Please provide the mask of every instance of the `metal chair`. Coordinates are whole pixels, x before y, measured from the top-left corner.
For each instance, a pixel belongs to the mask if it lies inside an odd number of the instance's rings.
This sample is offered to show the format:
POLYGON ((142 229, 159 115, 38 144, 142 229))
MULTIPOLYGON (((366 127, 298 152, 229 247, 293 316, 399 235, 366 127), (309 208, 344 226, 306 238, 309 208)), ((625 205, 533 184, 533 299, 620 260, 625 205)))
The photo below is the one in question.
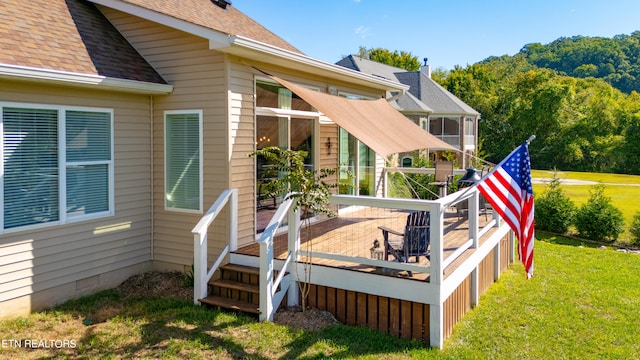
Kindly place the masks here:
POLYGON ((432 185, 437 185, 440 189, 440 197, 446 196, 449 184, 453 181, 454 163, 453 161, 436 161, 435 166, 434 181, 429 183, 432 185))

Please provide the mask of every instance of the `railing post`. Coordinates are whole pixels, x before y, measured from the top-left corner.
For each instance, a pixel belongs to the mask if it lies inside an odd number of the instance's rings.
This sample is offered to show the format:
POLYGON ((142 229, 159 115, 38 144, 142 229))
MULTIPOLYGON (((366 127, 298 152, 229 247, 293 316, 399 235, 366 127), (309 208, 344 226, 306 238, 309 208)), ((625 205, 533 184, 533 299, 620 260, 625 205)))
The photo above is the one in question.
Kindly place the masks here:
POLYGON ((441 204, 430 205, 429 210, 431 215, 430 222, 430 237, 432 240, 430 243, 430 275, 429 280, 430 284, 435 285, 438 292, 437 297, 439 299, 437 304, 430 304, 430 325, 429 329, 430 333, 430 346, 435 347, 442 348, 443 342, 443 334, 444 318, 443 313, 444 303, 444 299, 441 299, 442 287, 444 254, 443 247, 443 241, 444 231, 443 227, 444 219, 444 209, 441 204))
POLYGON ((259 277, 260 291, 260 299, 259 304, 260 308, 259 321, 272 321, 273 303, 273 238, 269 237, 268 241, 260 242, 260 273, 259 277))
POLYGON ((238 237, 238 189, 232 189, 230 194, 229 213, 229 217, 230 237, 229 241, 230 251, 236 251, 238 247, 237 243, 238 237))
POLYGON ((288 306, 294 306, 299 304, 299 285, 297 281, 297 276, 294 275, 297 270, 300 248, 300 230, 299 232, 300 224, 300 208, 294 211, 295 203, 294 203, 288 213, 288 250, 292 255, 292 260, 287 269, 282 269, 282 271, 287 271, 291 274, 290 279, 288 291, 287 296, 288 294, 287 302, 288 306))
POLYGON ((199 300, 207 297, 207 240, 207 231, 194 234, 194 304, 199 304, 199 300))
POLYGON ((476 189, 472 191, 472 196, 468 200, 468 208, 469 236, 473 241, 472 248, 477 249, 479 245, 479 191, 476 189))

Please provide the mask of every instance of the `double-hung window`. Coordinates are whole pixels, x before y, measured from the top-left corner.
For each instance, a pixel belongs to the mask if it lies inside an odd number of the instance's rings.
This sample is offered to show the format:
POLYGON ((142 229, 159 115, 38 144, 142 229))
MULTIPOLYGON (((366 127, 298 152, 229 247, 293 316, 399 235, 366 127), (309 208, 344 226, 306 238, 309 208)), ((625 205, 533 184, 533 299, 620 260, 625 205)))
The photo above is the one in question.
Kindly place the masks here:
POLYGON ((43 224, 60 223, 76 220, 112 215, 114 210, 113 171, 113 111, 109 109, 63 107, 59 106, 40 106, 21 104, 0 104, 1 117, 2 159, 0 196, 2 200, 1 214, 2 230, 16 229, 43 224))
POLYGON ((202 110, 194 110, 190 111, 165 111, 165 208, 169 210, 192 212, 201 212, 203 207, 202 188, 202 154, 203 150, 202 143, 202 110))

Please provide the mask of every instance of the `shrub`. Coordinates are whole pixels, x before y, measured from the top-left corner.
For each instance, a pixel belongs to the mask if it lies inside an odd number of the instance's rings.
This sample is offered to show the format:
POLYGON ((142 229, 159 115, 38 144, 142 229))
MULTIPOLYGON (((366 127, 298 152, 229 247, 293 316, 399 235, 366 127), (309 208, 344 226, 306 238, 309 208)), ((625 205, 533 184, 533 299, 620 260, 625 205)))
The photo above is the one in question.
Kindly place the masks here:
POLYGON ((640 245, 640 212, 639 212, 634 215, 631 226, 630 230, 631 236, 632 234, 632 242, 635 244, 640 245))
POLYGON ((576 207, 572 201, 566 196, 560 185, 560 180, 554 171, 553 177, 548 187, 545 192, 535 199, 535 214, 536 228, 540 230, 561 234, 566 234, 574 220, 576 211, 576 207))
POLYGON ((590 190, 590 196, 587 203, 583 204, 577 211, 575 224, 579 235, 587 239, 602 241, 615 241, 624 230, 624 220, 622 212, 611 203, 611 199, 604 195, 605 186, 601 184, 593 186, 590 190))

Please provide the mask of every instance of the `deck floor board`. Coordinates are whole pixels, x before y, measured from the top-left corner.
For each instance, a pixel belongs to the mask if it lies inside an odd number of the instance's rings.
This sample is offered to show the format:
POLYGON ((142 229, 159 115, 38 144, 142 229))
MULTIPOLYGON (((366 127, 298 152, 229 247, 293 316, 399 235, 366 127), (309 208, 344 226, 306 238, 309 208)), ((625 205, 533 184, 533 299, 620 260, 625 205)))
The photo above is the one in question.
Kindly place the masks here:
MULTIPOLYGON (((307 249, 307 239, 310 239, 311 251, 322 252, 367 258, 371 257, 370 249, 375 239, 379 240, 382 247, 382 236, 378 226, 385 226, 402 230, 408 212, 399 210, 376 208, 368 208, 313 223, 309 229, 305 228, 301 229, 301 249, 307 249)), ((443 227, 444 231, 444 237, 443 250, 445 259, 452 254, 469 239, 469 223, 466 217, 460 219, 454 210, 448 209, 445 215, 443 227)), ((378 274, 382 275, 409 278, 417 280, 428 280, 428 273, 414 272, 412 277, 405 271, 391 270, 364 264, 318 258, 312 258, 313 264, 378 274)), ((285 259, 287 254, 287 234, 283 233, 276 236, 274 242, 274 256, 278 259, 285 259)), ((443 270, 445 278, 458 268, 473 253, 474 249, 468 249, 443 270)), ((259 246, 257 242, 239 248, 235 253, 252 256, 259 256, 259 246)), ((481 228, 491 220, 490 216, 481 215, 478 219, 481 228)), ((495 227, 487 232, 480 240, 480 244, 495 231, 495 227)), ((420 265, 428 265, 429 261, 424 257, 420 257, 420 265)))

